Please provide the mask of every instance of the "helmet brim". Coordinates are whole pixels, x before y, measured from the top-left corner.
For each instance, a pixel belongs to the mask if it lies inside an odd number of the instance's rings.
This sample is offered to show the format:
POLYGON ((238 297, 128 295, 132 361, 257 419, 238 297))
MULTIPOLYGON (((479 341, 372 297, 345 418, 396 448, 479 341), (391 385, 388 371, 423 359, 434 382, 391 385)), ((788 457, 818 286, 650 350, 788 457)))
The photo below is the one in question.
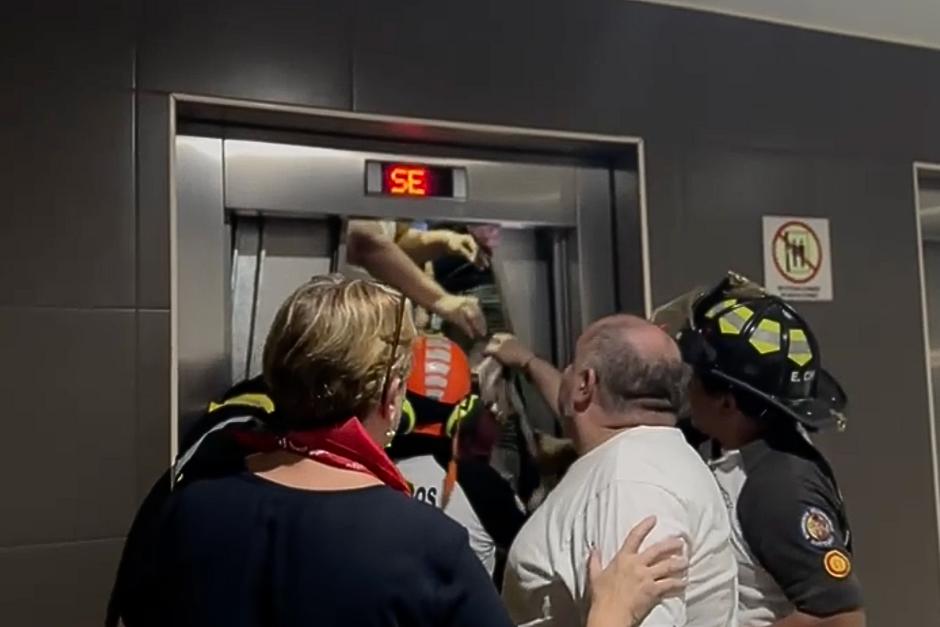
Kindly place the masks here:
POLYGON ((761 400, 773 408, 795 420, 811 431, 818 431, 835 427, 841 431, 845 429, 847 421, 844 411, 847 405, 847 396, 836 380, 828 371, 820 370, 816 397, 801 399, 785 399, 767 394, 745 382, 712 368, 708 374, 727 383, 733 387, 761 400))

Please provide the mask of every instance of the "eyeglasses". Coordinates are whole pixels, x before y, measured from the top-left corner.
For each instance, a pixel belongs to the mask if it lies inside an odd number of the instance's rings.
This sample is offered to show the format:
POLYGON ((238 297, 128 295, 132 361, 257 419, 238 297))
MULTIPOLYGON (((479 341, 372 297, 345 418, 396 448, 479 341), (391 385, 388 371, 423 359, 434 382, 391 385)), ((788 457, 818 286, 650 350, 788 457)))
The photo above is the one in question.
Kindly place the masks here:
POLYGON ((405 316, 407 305, 407 299, 405 295, 401 293, 399 301, 396 326, 392 346, 391 354, 386 369, 381 396, 383 405, 388 400, 387 397, 391 380, 392 373, 398 358, 398 349, 400 342, 405 316))

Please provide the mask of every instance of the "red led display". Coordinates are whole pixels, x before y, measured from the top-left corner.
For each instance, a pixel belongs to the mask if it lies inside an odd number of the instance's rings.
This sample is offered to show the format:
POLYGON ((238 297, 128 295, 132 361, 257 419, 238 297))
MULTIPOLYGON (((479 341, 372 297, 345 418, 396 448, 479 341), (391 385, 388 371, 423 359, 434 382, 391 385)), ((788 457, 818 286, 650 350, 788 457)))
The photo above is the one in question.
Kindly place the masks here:
POLYGON ((369 162, 368 169, 371 173, 367 179, 367 193, 406 198, 453 197, 454 191, 454 168, 403 162, 369 162))
POLYGON ((431 174, 428 167, 413 165, 395 164, 387 164, 384 169, 384 190, 387 194, 402 196, 425 196, 432 195, 430 187, 431 174))

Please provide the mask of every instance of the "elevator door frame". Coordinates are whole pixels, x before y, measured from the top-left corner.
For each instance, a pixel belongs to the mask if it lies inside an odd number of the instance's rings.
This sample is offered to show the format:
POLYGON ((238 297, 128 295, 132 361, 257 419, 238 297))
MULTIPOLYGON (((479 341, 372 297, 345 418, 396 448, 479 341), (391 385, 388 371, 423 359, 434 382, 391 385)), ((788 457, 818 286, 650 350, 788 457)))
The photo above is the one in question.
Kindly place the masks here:
MULTIPOLYGON (((226 362, 213 365, 181 363, 188 355, 213 346, 226 346, 219 359, 227 361, 229 342, 227 325, 217 325, 219 312, 197 306, 201 296, 180 280, 180 270, 191 271, 195 265, 206 282, 201 289, 223 289, 222 299, 230 296, 228 266, 204 255, 221 247, 230 259, 229 229, 225 225, 224 174, 221 166, 213 170, 212 160, 203 159, 203 170, 181 163, 177 150, 177 123, 181 115, 188 120, 229 124, 271 125, 279 130, 343 130, 344 137, 434 145, 443 143, 493 149, 500 153, 510 146, 522 154, 560 153, 581 157, 604 157, 611 172, 611 198, 615 256, 612 271, 618 293, 630 292, 630 299, 616 303, 617 307, 648 314, 651 308, 643 144, 640 138, 598 135, 362 114, 180 95, 170 97, 170 127, 171 355, 171 402, 170 447, 171 459, 176 457, 182 402, 188 403, 186 411, 191 414, 194 402, 205 403, 206 399, 181 399, 179 380, 181 368, 188 376, 212 377, 214 372, 228 372, 226 362), (197 216, 179 210, 179 197, 203 196, 201 202, 219 203, 217 215, 223 222, 214 224, 205 223, 207 215, 197 216), (640 254, 631 260, 615 253, 625 247, 640 254), (218 241, 193 240, 213 230, 218 241), (631 163, 629 168, 620 168, 617 163, 631 163), (185 325, 179 322, 185 314, 185 325), (639 284, 630 283, 639 277, 639 284)), ((198 381, 196 388, 220 389, 222 381, 198 381)), ((217 139, 205 138, 207 142, 223 142, 226 127, 216 127, 221 130, 217 139)))
POLYGON ((925 265, 924 236, 922 221, 922 191, 925 186, 924 180, 929 180, 935 185, 940 183, 940 163, 915 162, 913 166, 914 208, 914 219, 916 228, 918 269, 921 303, 922 328, 924 349, 924 358, 930 442, 934 504, 937 527, 938 540, 940 540, 940 457, 937 420, 937 407, 932 364, 931 345, 930 313, 928 308, 927 279, 927 271, 925 265))

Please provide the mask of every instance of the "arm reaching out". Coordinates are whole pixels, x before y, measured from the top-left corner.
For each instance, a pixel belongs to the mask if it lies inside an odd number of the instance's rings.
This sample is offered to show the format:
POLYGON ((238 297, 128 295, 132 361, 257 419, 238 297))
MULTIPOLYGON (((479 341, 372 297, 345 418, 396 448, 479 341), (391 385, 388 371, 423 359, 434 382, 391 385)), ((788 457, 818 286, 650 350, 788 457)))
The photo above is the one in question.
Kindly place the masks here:
POLYGON ((444 319, 456 325, 471 338, 480 337, 486 333, 485 319, 476 298, 449 294, 431 278, 425 274, 413 260, 391 239, 383 234, 380 227, 368 221, 350 221, 347 239, 347 256, 350 263, 361 266, 373 277, 398 289, 417 304, 439 315, 444 319))
POLYGON ((484 350, 484 354, 494 358, 506 367, 522 370, 535 385, 549 406, 555 413, 559 415, 558 396, 561 380, 561 373, 549 362, 539 358, 526 346, 513 335, 504 333, 499 333, 494 335, 484 350))
POLYGON ((685 559, 681 557, 682 542, 676 538, 663 540, 638 553, 639 547, 656 524, 656 517, 648 517, 633 527, 619 550, 607 568, 601 568, 599 556, 595 550, 589 558, 588 569, 591 604, 586 627, 638 627, 657 603, 664 597, 681 592, 685 585, 683 574, 687 567, 685 559))

